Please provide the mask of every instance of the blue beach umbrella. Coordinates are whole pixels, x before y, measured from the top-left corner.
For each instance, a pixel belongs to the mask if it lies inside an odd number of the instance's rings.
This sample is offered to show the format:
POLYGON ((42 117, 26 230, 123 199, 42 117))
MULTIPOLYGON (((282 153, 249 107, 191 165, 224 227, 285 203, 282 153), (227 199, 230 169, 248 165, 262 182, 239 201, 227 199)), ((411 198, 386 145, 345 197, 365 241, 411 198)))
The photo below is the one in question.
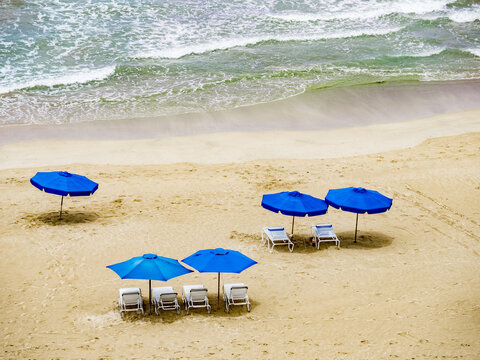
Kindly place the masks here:
POLYGON ((328 205, 325 201, 306 194, 301 193, 297 191, 290 192, 283 192, 272 194, 267 194, 263 195, 261 204, 264 208, 277 213, 279 212, 285 215, 293 216, 292 225, 292 235, 294 228, 294 221, 295 217, 314 216, 326 214, 328 209, 328 205))
POLYGON ((151 280, 167 281, 167 280, 192 272, 192 270, 186 268, 182 265, 177 260, 152 254, 145 254, 142 256, 134 257, 126 261, 107 266, 107 267, 115 272, 123 279, 138 279, 149 280, 149 294, 150 314, 151 312, 151 280))
POLYGON ((219 248, 215 249, 210 249, 200 250, 181 261, 200 272, 205 272, 218 273, 218 292, 217 305, 219 304, 220 290, 220 273, 239 273, 253 265, 257 264, 257 262, 237 251, 219 248))
POLYGON ((31 184, 41 190, 49 193, 62 196, 61 203, 60 217, 61 219, 63 204, 63 196, 89 196, 95 192, 98 188, 98 184, 84 176, 70 173, 65 171, 56 171, 54 172, 37 172, 37 174, 30 179, 31 184))
POLYGON ((355 239, 354 242, 356 242, 357 236, 358 218, 358 214, 368 213, 369 214, 376 214, 385 212, 391 208, 393 200, 374 190, 368 190, 361 187, 346 187, 348 188, 334 189, 330 189, 325 199, 327 204, 335 208, 350 212, 356 213, 355 239))

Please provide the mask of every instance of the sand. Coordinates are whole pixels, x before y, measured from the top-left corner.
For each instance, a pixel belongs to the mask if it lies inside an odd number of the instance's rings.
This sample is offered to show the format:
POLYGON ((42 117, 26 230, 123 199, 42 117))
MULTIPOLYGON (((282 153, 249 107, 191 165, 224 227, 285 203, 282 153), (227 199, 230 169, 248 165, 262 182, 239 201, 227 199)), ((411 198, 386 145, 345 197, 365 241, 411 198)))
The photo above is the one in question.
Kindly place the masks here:
POLYGON ((480 110, 406 122, 319 131, 286 131, 220 134, 131 141, 43 141, 8 144, 0 147, 0 241, 2 252, 0 279, 2 286, 0 328, 2 358, 76 359, 80 358, 237 359, 480 359, 480 125, 480 110), (226 247, 241 251, 259 263, 240 274, 224 274, 223 281, 248 283, 253 310, 237 307, 229 315, 216 307, 216 274, 194 273, 165 282, 153 282, 154 286, 172 285, 180 294, 182 284, 203 284, 208 288, 213 314, 195 309, 190 315, 170 313, 148 316, 119 314, 117 300, 120 287, 140 287, 147 302, 148 281, 122 280, 104 266, 149 252, 180 259, 201 248, 226 247), (261 241, 261 228, 276 225, 290 226, 291 218, 260 208, 261 194, 295 189, 323 198, 330 187, 360 186, 375 189, 394 199, 392 210, 384 214, 359 216, 359 242, 352 243, 356 215, 332 209, 325 216, 296 219, 296 246, 293 254, 282 248, 270 253, 261 241), (62 169, 83 174, 100 183, 100 188, 91 198, 66 198, 63 219, 58 221, 59 197, 38 191, 28 181, 36 172, 62 169), (310 241, 310 225, 318 223, 332 223, 341 241, 341 249, 326 243, 318 249, 302 244, 310 241))

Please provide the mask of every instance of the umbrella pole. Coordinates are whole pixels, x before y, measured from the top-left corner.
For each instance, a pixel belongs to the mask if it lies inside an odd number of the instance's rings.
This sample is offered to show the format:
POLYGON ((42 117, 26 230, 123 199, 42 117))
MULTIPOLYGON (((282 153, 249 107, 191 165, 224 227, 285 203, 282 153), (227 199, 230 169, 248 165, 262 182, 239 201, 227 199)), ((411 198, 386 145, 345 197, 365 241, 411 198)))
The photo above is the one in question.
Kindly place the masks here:
POLYGON ((63 196, 62 194, 61 201, 61 207, 60 214, 59 218, 61 219, 62 218, 62 214, 63 202, 63 196))
POLYGON ((354 243, 358 242, 357 241, 357 235, 358 219, 358 212, 356 215, 356 219, 355 234, 354 243))
POLYGON ((152 310, 151 307, 152 309, 151 294, 151 280, 149 280, 149 312, 151 316, 152 311, 150 310, 152 310))
POLYGON ((220 291, 220 272, 218 272, 218 282, 217 297, 217 311, 220 307, 219 305, 220 291))
POLYGON ((293 238, 294 224, 295 216, 293 216, 292 219, 292 228, 291 233, 293 238))

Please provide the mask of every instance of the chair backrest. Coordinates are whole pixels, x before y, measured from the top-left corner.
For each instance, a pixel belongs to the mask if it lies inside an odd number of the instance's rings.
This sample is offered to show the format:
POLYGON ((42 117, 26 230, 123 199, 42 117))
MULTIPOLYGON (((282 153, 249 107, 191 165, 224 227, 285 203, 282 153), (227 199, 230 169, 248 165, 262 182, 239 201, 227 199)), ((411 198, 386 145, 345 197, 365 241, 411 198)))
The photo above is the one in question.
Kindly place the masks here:
POLYGON ((133 293, 123 293, 122 296, 123 302, 127 305, 133 304, 137 304, 139 300, 140 296, 140 294, 136 292, 131 292, 133 293))
POLYGON ((248 288, 247 286, 233 286, 230 291, 230 295, 232 299, 243 299, 246 297, 248 288))
POLYGON ((204 301, 204 300, 207 295, 207 289, 203 288, 204 289, 191 289, 190 292, 190 299, 193 301, 204 301))
POLYGON ((288 236, 285 231, 284 228, 267 228, 267 229, 272 240, 284 240, 289 239, 288 236))
POLYGON ((318 237, 319 236, 330 236, 332 233, 333 235, 333 229, 332 225, 314 225, 315 231, 318 237))
POLYGON ((160 300, 165 303, 170 303, 174 302, 177 297, 177 293, 165 293, 160 295, 160 300))

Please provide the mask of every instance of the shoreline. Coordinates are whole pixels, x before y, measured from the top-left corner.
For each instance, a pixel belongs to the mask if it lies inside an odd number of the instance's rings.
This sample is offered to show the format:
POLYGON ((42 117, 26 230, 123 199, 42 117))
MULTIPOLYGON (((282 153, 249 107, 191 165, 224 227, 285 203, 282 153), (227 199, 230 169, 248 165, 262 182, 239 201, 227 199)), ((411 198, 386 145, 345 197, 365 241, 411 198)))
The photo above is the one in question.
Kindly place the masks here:
POLYGON ((227 163, 237 163, 256 160, 277 159, 325 159, 346 157, 398 150, 415 146, 428 139, 433 138, 480 132, 480 108, 474 110, 455 113, 444 114, 417 120, 335 129, 311 131, 261 131, 220 133, 166 137, 154 139, 125 140, 40 140, 0 145, 0 169, 39 167, 71 166, 75 164, 96 164, 135 165, 185 163, 214 164, 227 163))
POLYGON ((282 100, 228 110, 138 119, 87 122, 55 125, 14 125, 0 126, 0 145, 37 140, 105 140, 147 139, 231 132, 326 130, 407 121, 448 113, 477 109, 480 102, 480 80, 461 80, 456 81, 422 82, 408 82, 373 84, 315 90, 311 90, 299 95, 282 100))

